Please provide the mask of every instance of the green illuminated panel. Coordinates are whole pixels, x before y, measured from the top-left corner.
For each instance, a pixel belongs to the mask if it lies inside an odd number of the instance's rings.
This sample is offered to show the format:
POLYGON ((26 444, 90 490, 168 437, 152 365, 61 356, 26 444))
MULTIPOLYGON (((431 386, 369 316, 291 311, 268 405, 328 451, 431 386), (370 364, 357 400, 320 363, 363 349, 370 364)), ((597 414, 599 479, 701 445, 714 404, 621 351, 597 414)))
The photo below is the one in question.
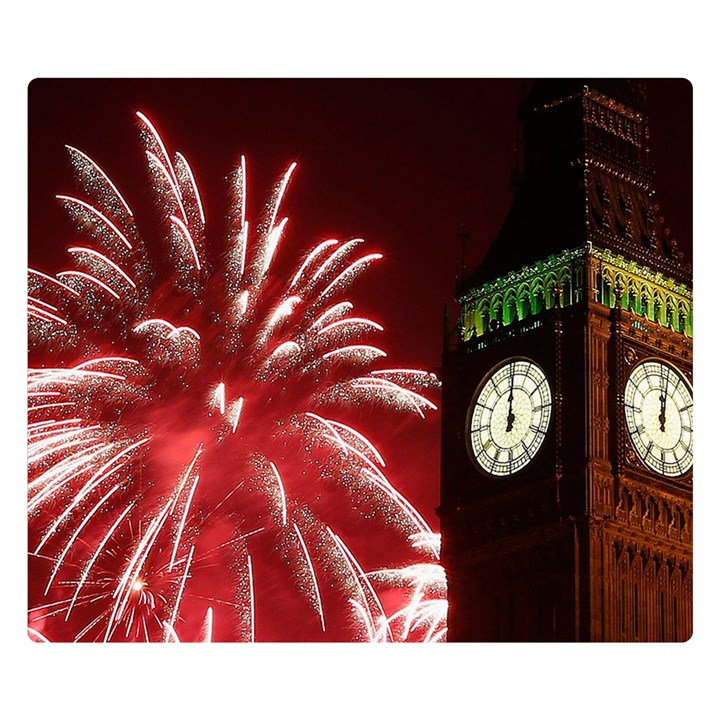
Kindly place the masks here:
POLYGON ((555 306, 557 292, 561 308, 583 300, 587 287, 593 295, 593 300, 609 307, 616 307, 616 292, 620 293, 620 305, 638 316, 660 324, 688 337, 692 337, 692 291, 686 286, 614 253, 589 246, 572 249, 512 272, 494 281, 472 289, 458 299, 461 304, 460 333, 461 340, 466 342, 482 336, 492 330, 505 327, 555 306))

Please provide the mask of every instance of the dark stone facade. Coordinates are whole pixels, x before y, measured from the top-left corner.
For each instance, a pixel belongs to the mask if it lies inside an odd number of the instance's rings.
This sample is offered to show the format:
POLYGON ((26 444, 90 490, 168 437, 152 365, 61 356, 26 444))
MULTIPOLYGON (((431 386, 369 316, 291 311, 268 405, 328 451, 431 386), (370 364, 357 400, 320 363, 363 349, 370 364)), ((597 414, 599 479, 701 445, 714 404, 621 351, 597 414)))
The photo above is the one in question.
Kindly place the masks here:
POLYGON ((448 575, 448 641, 684 641, 692 635, 692 471, 677 478, 651 471, 632 444, 624 413, 624 390, 632 369, 650 358, 675 368, 692 387, 692 272, 663 220, 655 197, 642 86, 628 81, 555 81, 537 82, 520 110, 524 125, 524 164, 514 203, 504 225, 483 262, 460 291, 461 317, 457 335, 450 338, 443 358, 441 503, 442 559, 448 575), (480 383, 497 364, 514 357, 530 358, 545 371, 553 393, 551 427, 537 455, 522 469, 504 478, 482 473, 471 460, 467 446, 468 411, 480 383), (558 286, 554 302, 521 302, 520 292, 508 296, 514 305, 467 326, 484 288, 500 286, 574 248, 566 287, 558 286))

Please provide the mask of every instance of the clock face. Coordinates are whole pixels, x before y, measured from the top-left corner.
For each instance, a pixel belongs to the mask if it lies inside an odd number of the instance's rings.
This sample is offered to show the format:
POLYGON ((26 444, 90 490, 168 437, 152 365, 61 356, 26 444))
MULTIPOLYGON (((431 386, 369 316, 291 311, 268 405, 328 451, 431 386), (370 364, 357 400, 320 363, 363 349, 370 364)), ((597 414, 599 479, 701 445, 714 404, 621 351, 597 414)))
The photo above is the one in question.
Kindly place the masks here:
POLYGON ((552 405, 550 386, 544 373, 538 365, 526 359, 516 358, 508 361, 492 371, 480 386, 469 412, 467 440, 471 456, 480 468, 491 475, 505 476, 516 472, 528 464, 540 448, 549 428, 552 405))
POLYGON ((636 452, 647 467, 667 477, 677 477, 685 474, 691 468, 693 461, 693 401, 691 388, 680 372, 668 364, 655 360, 641 362, 633 369, 626 384, 624 396, 625 416, 630 437, 636 452))

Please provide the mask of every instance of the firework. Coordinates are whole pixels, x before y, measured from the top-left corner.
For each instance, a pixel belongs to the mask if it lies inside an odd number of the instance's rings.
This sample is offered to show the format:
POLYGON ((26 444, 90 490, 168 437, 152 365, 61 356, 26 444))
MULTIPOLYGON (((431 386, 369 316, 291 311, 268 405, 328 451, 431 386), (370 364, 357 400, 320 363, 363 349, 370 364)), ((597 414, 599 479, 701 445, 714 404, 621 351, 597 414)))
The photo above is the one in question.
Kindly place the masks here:
POLYGON ((82 239, 67 249, 72 267, 53 276, 31 268, 28 281, 29 372, 28 405, 30 636, 37 641, 251 641, 277 638, 271 613, 290 612, 298 638, 437 641, 444 638, 445 599, 438 538, 409 500, 390 481, 382 454, 352 420, 358 409, 367 406, 424 417, 436 407, 428 396, 439 384, 430 372, 392 367, 377 342, 383 326, 357 313, 345 293, 382 255, 363 251, 363 240, 323 240, 302 256, 289 273, 277 269, 288 221, 280 209, 296 165, 282 174, 256 225, 248 217, 247 169, 244 157, 230 177, 231 199, 224 245, 207 241, 205 210, 191 166, 181 153, 171 155, 149 118, 136 113, 165 246, 146 248, 130 204, 100 166, 80 150, 67 146, 80 191, 57 196, 82 239), (389 536, 376 545, 398 542, 405 564, 380 569, 369 544, 360 542, 369 571, 351 549, 365 524, 389 536))

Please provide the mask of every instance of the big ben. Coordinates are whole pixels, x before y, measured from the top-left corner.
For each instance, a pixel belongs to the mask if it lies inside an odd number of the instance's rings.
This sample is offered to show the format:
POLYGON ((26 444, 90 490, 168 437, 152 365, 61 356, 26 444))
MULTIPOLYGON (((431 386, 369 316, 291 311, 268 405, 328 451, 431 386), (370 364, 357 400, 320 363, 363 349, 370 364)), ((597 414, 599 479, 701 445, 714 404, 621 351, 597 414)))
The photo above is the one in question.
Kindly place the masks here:
POLYGON ((460 287, 458 330, 443 355, 441 498, 442 561, 448 576, 448 641, 685 641, 692 635, 692 489, 693 461, 692 270, 662 218, 655 191, 649 144, 650 136, 642 83, 622 80, 545 80, 536 82, 521 105, 522 163, 514 200, 504 224, 479 267, 460 287))

